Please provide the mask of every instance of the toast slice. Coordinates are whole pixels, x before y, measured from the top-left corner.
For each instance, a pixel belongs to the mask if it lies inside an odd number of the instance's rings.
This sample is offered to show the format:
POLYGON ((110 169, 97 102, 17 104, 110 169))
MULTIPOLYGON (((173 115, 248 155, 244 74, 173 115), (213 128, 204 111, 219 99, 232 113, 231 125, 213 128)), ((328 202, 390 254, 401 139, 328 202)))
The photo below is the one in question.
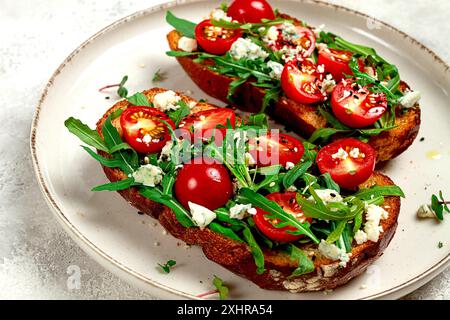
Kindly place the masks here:
MULTIPOLYGON (((228 90, 230 83, 237 79, 216 73, 208 68, 212 61, 205 60, 201 63, 194 62, 195 56, 177 57, 178 61, 188 75, 206 94, 242 110, 252 112, 260 112, 264 95, 264 89, 254 86, 247 82, 240 86, 233 97, 234 102, 230 102, 227 98, 228 90)), ((396 128, 371 137, 368 143, 377 150, 377 162, 386 161, 395 158, 407 149, 413 142, 417 136, 420 125, 420 108, 418 104, 414 108, 410 108, 405 112, 397 112, 395 124, 396 128)), ((269 108, 268 113, 275 118, 301 135, 308 137, 316 130, 327 126, 327 122, 323 116, 319 114, 315 105, 305 105, 283 96, 269 108)), ((178 47, 178 41, 181 35, 174 29, 167 36, 170 49, 174 51, 181 51, 178 47)), ((294 21, 294 24, 301 24, 298 20, 282 13, 280 17, 294 21)), ((407 85, 402 83, 403 88, 406 89, 407 85)))
MULTIPOLYGON (((165 229, 175 237, 191 245, 197 245, 201 247, 206 257, 238 275, 248 279, 264 289, 287 290, 294 292, 316 291, 337 288, 363 272, 376 259, 380 256, 391 240, 395 232, 400 208, 400 197, 386 197, 383 206, 390 216, 381 222, 383 231, 378 242, 367 242, 353 247, 350 260, 345 267, 339 267, 339 261, 334 262, 321 256, 316 245, 304 245, 300 248, 308 252, 315 264, 315 271, 292 279, 287 279, 297 266, 296 262, 292 261, 288 255, 267 249, 264 250, 266 272, 258 276, 252 253, 246 244, 230 239, 207 228, 202 230, 195 227, 185 228, 178 222, 172 210, 165 206, 154 202, 142 196, 135 187, 119 192, 123 198, 138 210, 147 214, 158 220, 165 229)), ((376 172, 361 188, 366 188, 376 185, 393 185, 392 181, 386 176, 376 172)), ((118 109, 126 109, 131 105, 126 101, 120 101, 110 109, 106 113, 97 123, 97 131, 102 135, 101 128, 109 115, 118 109)), ((128 177, 121 169, 103 167, 104 172, 111 182, 120 181, 128 177)), ((218 108, 213 105, 201 102, 191 110, 195 113, 204 110, 218 108)), ((165 89, 153 89, 143 92, 151 102, 155 94, 166 91, 165 89)), ((194 100, 180 93, 176 93, 187 103, 194 100)), ((121 135, 120 125, 117 119, 113 123, 121 135)), ((103 157, 110 157, 104 152, 98 151, 103 157)))

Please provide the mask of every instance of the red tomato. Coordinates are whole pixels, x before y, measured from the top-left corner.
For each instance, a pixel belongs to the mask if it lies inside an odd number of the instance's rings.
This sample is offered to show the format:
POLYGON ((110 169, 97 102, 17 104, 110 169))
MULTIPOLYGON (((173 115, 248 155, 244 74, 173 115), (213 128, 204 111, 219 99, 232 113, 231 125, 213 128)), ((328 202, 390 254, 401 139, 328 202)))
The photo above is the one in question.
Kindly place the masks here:
POLYGON ((281 133, 277 135, 268 133, 268 135, 250 139, 249 142, 249 152, 259 167, 263 167, 278 164, 285 166, 289 162, 296 164, 300 161, 304 153, 304 147, 302 142, 288 135, 281 133))
POLYGON ((278 25, 278 39, 274 41, 269 43, 269 47, 274 51, 279 51, 283 49, 295 49, 299 50, 295 58, 299 60, 303 60, 304 58, 308 58, 313 52, 315 48, 316 40, 315 36, 312 30, 308 28, 301 26, 295 26, 296 31, 294 35, 289 35, 288 37, 284 37, 282 31, 283 25, 278 25))
POLYGON ((239 29, 235 30, 225 29, 221 27, 217 27, 212 25, 210 20, 204 20, 196 26, 195 32, 196 38, 199 44, 206 52, 218 55, 222 55, 229 51, 232 45, 237 39, 241 37, 242 33, 239 29))
MULTIPOLYGON (((253 218, 258 229, 266 236, 272 240, 280 242, 292 242, 300 239, 305 235, 295 235, 285 232, 288 231, 296 231, 296 228, 289 226, 282 228, 277 228, 273 225, 279 223, 279 219, 270 219, 267 217, 268 213, 258 208, 257 213, 253 218)), ((305 217, 296 199, 296 192, 288 192, 284 193, 273 193, 265 197, 268 199, 275 202, 282 207, 284 211, 292 215, 301 222, 311 222, 312 218, 305 217)))
POLYGON ((188 115, 180 121, 179 128, 189 130, 193 138, 200 137, 204 140, 210 139, 215 131, 216 141, 222 141, 222 137, 226 134, 226 128, 220 128, 216 129, 217 125, 227 126, 228 119, 234 129, 235 126, 236 118, 235 112, 233 110, 224 108, 217 108, 219 109, 214 109, 202 111, 188 115), (220 132, 221 136, 218 136, 220 132))
POLYGON ((327 48, 319 52, 318 61, 318 65, 324 65, 326 72, 331 73, 336 82, 344 78, 344 74, 349 75, 354 75, 349 66, 349 62, 353 55, 351 51, 331 49, 327 48))
POLYGON ((290 98, 300 103, 307 104, 313 104, 324 100, 325 96, 321 91, 320 87, 323 80, 323 73, 319 72, 316 65, 311 60, 305 60, 299 66, 297 62, 292 61, 287 63, 284 68, 281 77, 281 82, 284 93, 290 98))
POLYGON ((349 79, 341 81, 333 90, 331 100, 331 104, 333 112, 340 122, 352 128, 362 128, 373 124, 385 113, 388 107, 387 99, 385 93, 373 93, 366 87, 362 87, 349 79))
POLYGON ((334 142, 323 147, 319 152, 316 159, 317 164, 320 171, 323 174, 328 172, 331 176, 333 180, 343 188, 351 189, 366 181, 372 174, 375 168, 376 152, 370 145, 354 138, 346 138, 334 142))
POLYGON ((233 193, 233 189, 231 180, 227 170, 224 165, 218 163, 211 159, 196 158, 192 163, 185 164, 178 174, 174 185, 175 195, 178 201, 187 209, 189 209, 188 202, 192 202, 212 210, 219 208, 225 205, 231 197, 233 193))
POLYGON ((152 153, 160 151, 171 138, 170 133, 166 125, 159 120, 165 120, 174 129, 175 125, 171 119, 165 114, 154 108, 143 106, 134 106, 126 109, 121 115, 120 122, 125 139, 129 143, 132 148, 141 153, 152 153))
POLYGON ((227 14, 234 19, 242 23, 260 23, 262 19, 275 20, 275 15, 274 11, 268 2, 264 0, 235 0, 229 7, 227 14))

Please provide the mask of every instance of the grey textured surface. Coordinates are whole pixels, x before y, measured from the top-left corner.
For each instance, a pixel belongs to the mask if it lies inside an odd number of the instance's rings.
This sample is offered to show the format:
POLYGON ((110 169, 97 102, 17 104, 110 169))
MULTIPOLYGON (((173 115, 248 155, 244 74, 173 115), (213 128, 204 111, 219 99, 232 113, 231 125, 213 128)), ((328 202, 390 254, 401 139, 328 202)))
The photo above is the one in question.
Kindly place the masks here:
MULTIPOLYGON (((62 60, 84 40, 103 27, 126 15, 164 1, 111 0, 107 1, 65 0, 0 0, 0 75, 2 122, 0 129, 0 230, 0 299, 152 299, 149 295, 130 286, 106 271, 84 253, 66 234, 58 224, 41 196, 31 164, 29 148, 29 134, 32 116, 46 81, 62 60), (68 290, 68 270, 69 266, 78 266, 81 271, 81 288, 68 290)), ((446 61, 450 61, 450 48, 444 35, 450 34, 448 19, 450 11, 450 2, 445 0, 433 1, 433 5, 424 0, 411 1, 371 0, 362 1, 342 0, 332 0, 331 2, 355 9, 387 22, 408 33, 432 49, 446 61)), ((423 287, 406 297, 408 299, 450 299, 450 268, 445 272, 423 287)))

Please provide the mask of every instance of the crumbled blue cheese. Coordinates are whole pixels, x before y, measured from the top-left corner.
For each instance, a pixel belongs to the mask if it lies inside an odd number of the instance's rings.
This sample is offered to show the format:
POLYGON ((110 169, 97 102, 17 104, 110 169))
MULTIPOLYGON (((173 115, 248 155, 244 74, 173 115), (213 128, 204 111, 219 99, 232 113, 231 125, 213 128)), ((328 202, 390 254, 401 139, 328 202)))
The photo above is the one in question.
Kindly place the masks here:
POLYGON ((284 67, 283 65, 277 62, 271 61, 270 60, 267 64, 268 67, 272 69, 272 70, 269 74, 269 76, 275 79, 281 79, 281 75, 283 71, 284 67))
POLYGON ((332 159, 337 159, 344 160, 348 158, 348 154, 343 148, 339 148, 337 152, 333 154, 332 155, 332 159))
POLYGON ((271 26, 268 30, 266 36, 266 37, 269 42, 273 42, 277 40, 279 36, 279 32, 277 27, 275 26, 271 26))
POLYGON ((188 52, 193 52, 197 50, 198 48, 197 41, 194 39, 186 37, 184 37, 184 36, 180 38, 178 42, 178 48, 183 51, 188 52))
POLYGON ((421 93, 418 91, 409 91, 405 93, 398 101, 401 106, 405 108, 411 108, 415 106, 419 101, 421 98, 421 93))
POLYGON ((283 39, 290 41, 294 40, 299 37, 298 33, 297 32, 297 28, 294 24, 287 22, 286 22, 281 25, 281 30, 283 39))
POLYGON ((226 12, 224 10, 220 9, 215 9, 211 12, 210 17, 211 19, 221 21, 219 20, 224 20, 228 22, 231 22, 232 20, 232 18, 228 16, 226 12))
POLYGON ((246 59, 254 60, 259 58, 264 59, 270 55, 259 46, 251 41, 252 40, 242 38, 238 38, 232 45, 230 49, 230 54, 235 60, 246 59))
MULTIPOLYGON (((342 197, 337 191, 329 189, 318 189, 320 190, 315 190, 316 193, 320 199, 326 203, 340 202, 344 201, 342 197)), ((314 199, 312 196, 307 199, 310 201, 314 201, 314 199)))
POLYGON ((381 207, 373 204, 369 204, 366 209, 366 221, 364 225, 364 231, 367 235, 367 239, 373 242, 378 242, 380 234, 383 230, 380 224, 380 220, 388 218, 389 213, 381 207))
POLYGON ((178 103, 181 99, 181 97, 177 95, 174 91, 170 90, 160 93, 156 94, 153 99, 153 103, 154 107, 163 112, 165 112, 171 110, 175 110, 179 109, 179 107, 178 103))
POLYGON ((424 204, 420 206, 417 212, 418 219, 419 218, 423 218, 421 219, 430 218, 436 218, 435 214, 429 205, 425 204, 424 204))
POLYGON ((291 162, 286 162, 285 170, 286 168, 286 170, 290 170, 294 168, 295 166, 295 164, 291 162))
POLYGON ((365 158, 365 154, 361 152, 359 148, 352 148, 349 153, 350 157, 353 158, 357 159, 358 158, 365 158))
POLYGON ((143 184, 145 186, 154 187, 159 184, 160 184, 163 178, 163 170, 157 166, 152 165, 150 164, 146 164, 137 169, 132 175, 135 181, 135 182, 143 184))
POLYGON ((321 85, 321 92, 324 94, 330 94, 333 90, 336 85, 336 83, 331 74, 328 74, 323 81, 321 85))
POLYGON ((358 245, 362 244, 368 241, 368 236, 363 230, 359 230, 355 233, 354 238, 355 240, 358 245))
POLYGON ((339 248, 335 245, 329 243, 322 239, 319 245, 319 252, 324 256, 329 259, 334 261, 339 260, 340 260, 339 266, 345 267, 350 258, 349 254, 347 254, 345 250, 339 248))
POLYGON ((303 50, 304 50, 301 46, 293 47, 285 45, 278 51, 282 54, 281 57, 283 61, 288 62, 293 60, 300 56, 303 50))
POLYGON ((162 148, 159 159, 161 161, 170 161, 171 157, 171 152, 173 145, 173 141, 171 140, 169 141, 167 141, 163 148, 162 148))
POLYGON ((195 224, 197 226, 201 228, 199 229, 203 229, 206 227, 215 219, 216 219, 216 214, 212 211, 205 207, 188 201, 188 205, 192 216, 192 220, 195 224))
POLYGON ((241 204, 237 204, 230 208, 230 218, 235 219, 241 220, 248 216, 249 214, 249 210, 253 209, 252 208, 251 204, 244 204, 246 205, 241 204))

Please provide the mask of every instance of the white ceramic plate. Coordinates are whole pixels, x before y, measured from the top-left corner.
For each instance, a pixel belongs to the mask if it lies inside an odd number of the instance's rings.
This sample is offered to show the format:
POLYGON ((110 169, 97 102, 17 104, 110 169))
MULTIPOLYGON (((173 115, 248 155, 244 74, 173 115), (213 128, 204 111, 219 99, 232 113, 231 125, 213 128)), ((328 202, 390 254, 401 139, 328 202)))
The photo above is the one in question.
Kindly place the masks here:
POLYGON ((295 294, 263 290, 206 259, 199 248, 184 249, 184 244, 169 235, 164 235, 161 227, 148 217, 141 216, 116 193, 90 193, 91 187, 106 182, 100 166, 79 147, 80 142, 64 128, 64 120, 72 115, 93 126, 115 100, 105 100, 105 95, 98 92, 99 87, 119 81, 126 73, 129 77, 128 88, 135 92, 152 87, 151 75, 160 68, 169 78, 159 85, 176 90, 193 90, 195 98, 205 98, 202 93, 188 78, 174 59, 164 56, 168 47, 164 37, 170 29, 163 18, 168 7, 177 15, 197 21, 220 3, 215 1, 181 1, 140 12, 117 22, 97 34, 77 49, 61 66, 50 81, 35 116, 31 140, 35 169, 45 197, 61 223, 84 250, 103 265, 123 278, 160 297, 167 298, 185 297, 192 298, 211 289, 211 279, 215 273, 231 286, 231 299, 325 299, 397 298, 415 289, 436 275, 448 264, 450 241, 449 219, 439 224, 432 220, 417 221, 415 214, 419 205, 429 200, 431 193, 447 189, 450 182, 450 110, 449 106, 450 78, 449 66, 421 44, 391 27, 344 8, 312 2, 290 1, 273 1, 274 6, 285 12, 304 19, 313 25, 327 24, 327 29, 355 42, 369 45, 398 66, 404 79, 413 87, 422 91, 423 121, 419 137, 426 137, 424 142, 418 141, 400 157, 390 162, 382 169, 402 187, 408 197, 403 201, 397 233, 382 257, 364 274, 325 297, 322 293, 295 294), (169 275, 160 274, 155 265, 174 258, 178 263, 176 269, 169 275), (439 151, 440 159, 432 160, 425 155, 429 151, 439 151), (438 241, 442 241, 445 247, 438 249, 438 241))

